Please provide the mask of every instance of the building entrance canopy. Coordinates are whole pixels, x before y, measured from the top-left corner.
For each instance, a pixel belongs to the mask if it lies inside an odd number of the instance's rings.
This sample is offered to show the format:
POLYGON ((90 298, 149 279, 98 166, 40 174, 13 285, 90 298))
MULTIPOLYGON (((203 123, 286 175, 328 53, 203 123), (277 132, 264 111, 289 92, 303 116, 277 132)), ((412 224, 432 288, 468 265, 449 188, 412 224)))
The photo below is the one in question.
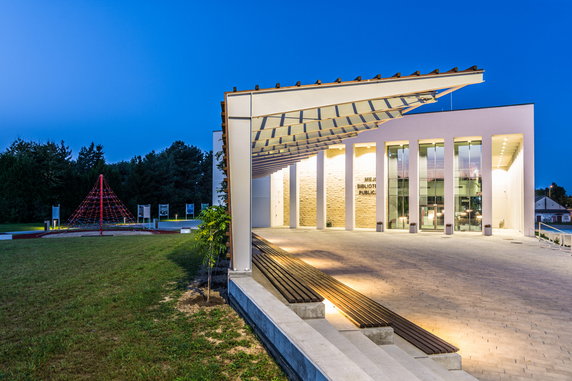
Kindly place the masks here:
POLYGON ((322 84, 319 80, 316 84, 281 87, 278 83, 275 88, 227 92, 223 108, 223 131, 229 210, 232 218, 231 229, 231 244, 232 268, 237 271, 251 271, 251 181, 253 177, 262 177, 295 163, 361 132, 373 129, 424 104, 435 102, 438 98, 468 85, 483 82, 483 71, 475 66, 463 71, 455 69, 442 73, 437 70, 422 76, 418 71, 409 76, 396 75, 385 79, 379 75, 370 80, 362 80, 360 76, 353 81, 322 84))
POLYGON ((317 151, 325 149, 330 145, 339 143, 344 139, 355 136, 360 132, 378 127, 383 123, 395 118, 399 118, 407 111, 427 103, 432 103, 436 101, 436 91, 426 93, 362 101, 289 112, 254 118, 252 137, 253 177, 258 177, 266 175, 276 171, 304 158, 314 155, 317 151))

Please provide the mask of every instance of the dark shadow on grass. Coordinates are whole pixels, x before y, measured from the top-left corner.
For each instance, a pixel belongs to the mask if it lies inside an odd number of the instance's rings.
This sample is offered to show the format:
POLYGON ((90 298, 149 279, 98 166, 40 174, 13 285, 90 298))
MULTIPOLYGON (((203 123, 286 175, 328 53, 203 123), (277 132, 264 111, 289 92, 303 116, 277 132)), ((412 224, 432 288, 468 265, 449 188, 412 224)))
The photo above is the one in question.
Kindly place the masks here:
POLYGON ((166 258, 172 261, 184 270, 184 276, 177 281, 177 289, 187 289, 190 282, 191 283, 201 268, 202 257, 198 249, 195 245, 190 245, 181 245, 175 248, 171 253, 167 254, 166 258))

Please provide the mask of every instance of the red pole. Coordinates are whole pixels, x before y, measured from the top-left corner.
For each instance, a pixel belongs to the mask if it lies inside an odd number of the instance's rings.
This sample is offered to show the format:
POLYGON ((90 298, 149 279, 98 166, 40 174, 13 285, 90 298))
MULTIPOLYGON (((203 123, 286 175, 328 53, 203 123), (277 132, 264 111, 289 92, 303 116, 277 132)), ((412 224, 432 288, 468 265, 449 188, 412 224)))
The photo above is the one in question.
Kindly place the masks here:
POLYGON ((103 217, 103 175, 101 174, 99 175, 100 191, 100 219, 99 223, 100 227, 100 235, 102 235, 103 217))

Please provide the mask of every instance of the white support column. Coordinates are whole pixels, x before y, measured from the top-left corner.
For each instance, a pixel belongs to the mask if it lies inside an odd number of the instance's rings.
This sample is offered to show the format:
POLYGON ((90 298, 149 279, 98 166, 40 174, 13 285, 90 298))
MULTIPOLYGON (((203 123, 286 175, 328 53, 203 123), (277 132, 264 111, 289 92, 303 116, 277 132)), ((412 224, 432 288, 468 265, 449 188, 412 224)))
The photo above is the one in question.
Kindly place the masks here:
POLYGON ((387 228, 386 223, 386 180, 385 176, 386 170, 386 149, 384 141, 378 141, 376 144, 376 210, 376 222, 382 222, 384 227, 387 228))
MULTIPOLYGON (((533 129, 531 126, 530 133, 523 135, 523 170, 524 204, 522 207, 524 208, 523 215, 523 234, 526 236, 534 236, 535 222, 535 193, 534 170, 535 166, 534 159, 534 136, 533 129)), ((529 123, 533 123, 534 119, 532 116, 529 123)))
POLYGON ((354 230, 355 224, 355 202, 354 179, 354 147, 351 143, 349 144, 345 144, 345 226, 346 230, 354 230))
POLYGON ((232 269, 237 272, 251 272, 252 268, 252 261, 251 254, 252 250, 251 235, 252 216, 251 209, 251 119, 235 119, 229 118, 228 123, 228 150, 230 166, 230 192, 231 196, 230 205, 232 218, 231 222, 232 230, 232 269))
POLYGON ((418 168, 419 158, 419 144, 417 140, 413 140, 409 142, 409 223, 416 223, 416 231, 419 231, 420 226, 419 215, 419 172, 418 168))
POLYGON ((325 151, 319 151, 317 155, 316 166, 317 191, 316 198, 316 223, 317 229, 325 229, 326 223, 326 196, 325 175, 326 177, 325 168, 325 151))
POLYGON ((271 213, 270 220, 270 227, 282 226, 284 219, 284 188, 283 184, 284 180, 283 171, 279 170, 271 175, 270 184, 270 209, 271 213))
POLYGON ((492 135, 482 136, 481 170, 482 182, 482 221, 483 235, 485 232, 485 225, 492 225, 492 135))
POLYGON ((444 217, 445 225, 451 224, 454 230, 455 201, 454 200, 454 170, 455 166, 454 159, 454 138, 446 138, 444 142, 444 211, 445 209, 444 217))
POLYGON ((299 179, 299 168, 296 163, 290 166, 290 177, 289 181, 290 193, 290 205, 289 209, 290 215, 290 228, 294 228, 294 229, 299 227, 299 179))

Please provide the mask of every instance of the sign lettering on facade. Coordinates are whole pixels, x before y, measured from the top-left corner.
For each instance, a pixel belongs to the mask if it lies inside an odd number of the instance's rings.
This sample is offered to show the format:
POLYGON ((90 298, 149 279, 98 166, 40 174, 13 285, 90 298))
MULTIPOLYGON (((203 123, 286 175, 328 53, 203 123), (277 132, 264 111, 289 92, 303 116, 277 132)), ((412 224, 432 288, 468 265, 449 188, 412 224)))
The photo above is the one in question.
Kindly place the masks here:
POLYGON ((367 196, 376 194, 376 177, 365 177, 363 181, 364 182, 357 183, 356 186, 358 191, 358 195, 362 195, 367 196))

